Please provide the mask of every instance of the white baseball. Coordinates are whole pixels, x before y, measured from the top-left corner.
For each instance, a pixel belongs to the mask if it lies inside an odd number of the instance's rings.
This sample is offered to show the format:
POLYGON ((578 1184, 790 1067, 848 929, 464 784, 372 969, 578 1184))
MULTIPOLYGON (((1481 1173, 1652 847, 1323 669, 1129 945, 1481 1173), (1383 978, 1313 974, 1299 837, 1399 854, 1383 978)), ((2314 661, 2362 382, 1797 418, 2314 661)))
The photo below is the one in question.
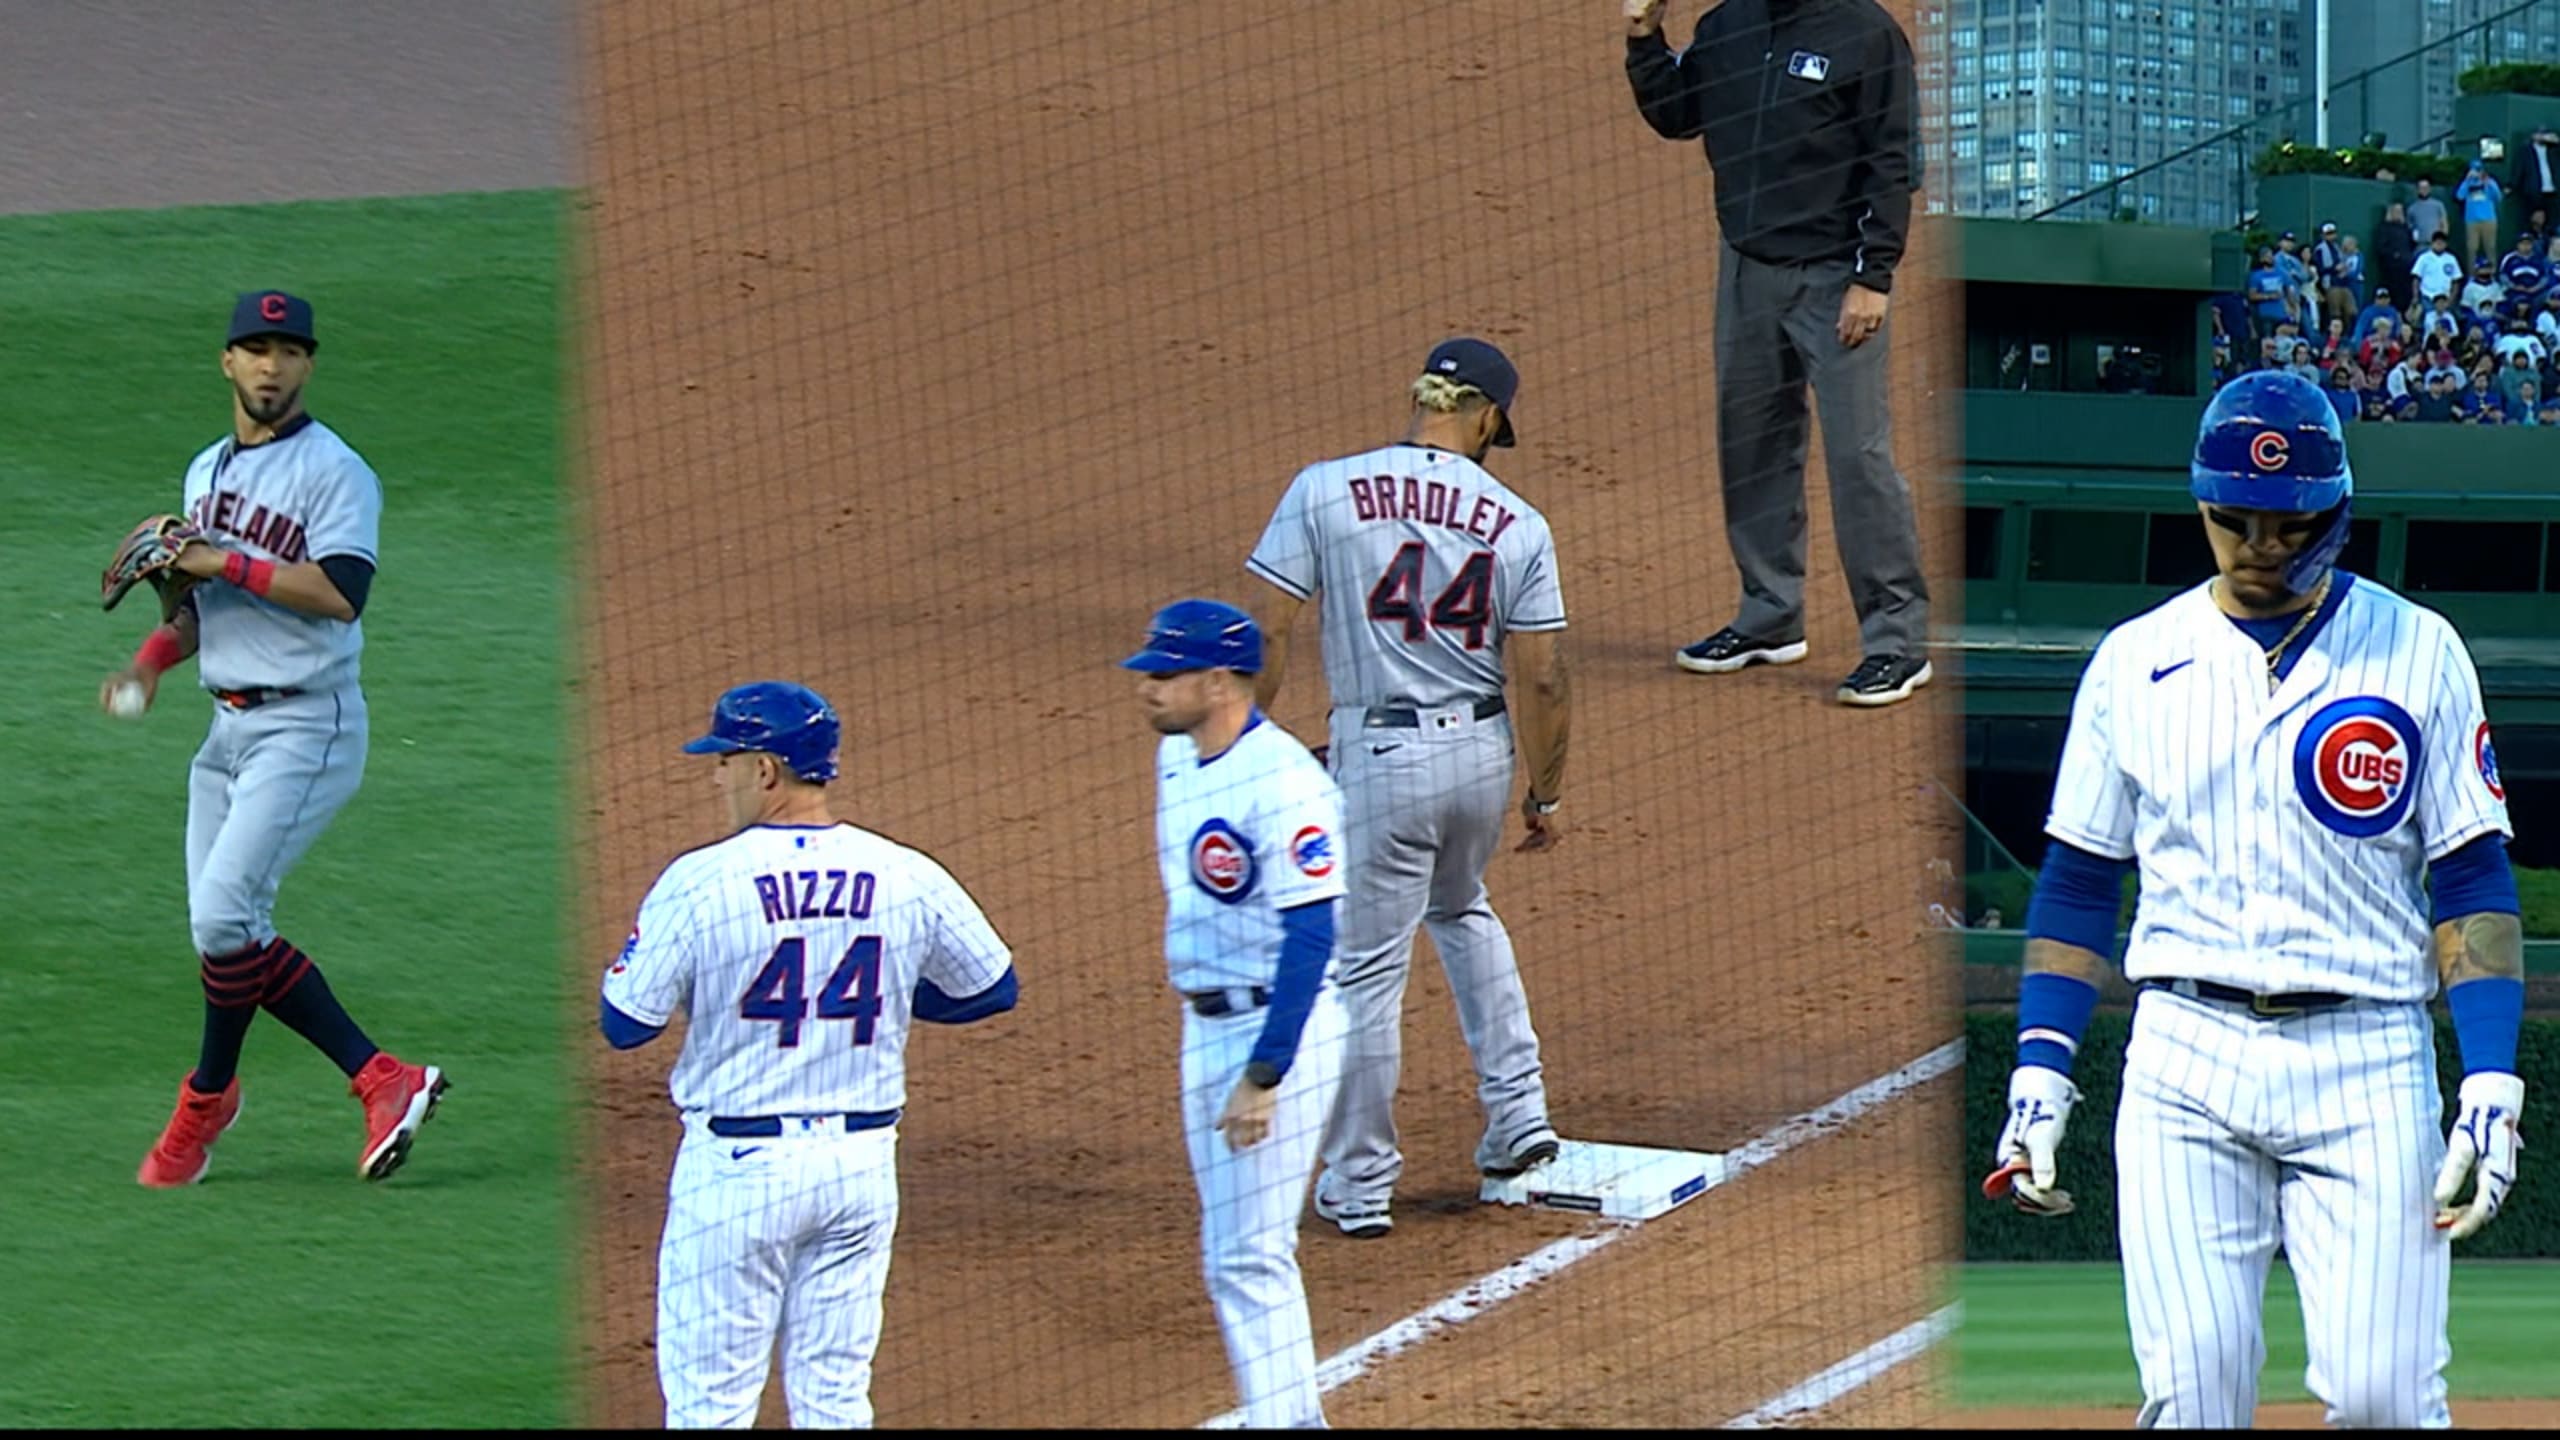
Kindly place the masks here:
POLYGON ((137 681, 128 680, 118 684, 111 692, 108 706, 110 714, 118 718, 130 719, 142 716, 148 706, 143 686, 137 681))

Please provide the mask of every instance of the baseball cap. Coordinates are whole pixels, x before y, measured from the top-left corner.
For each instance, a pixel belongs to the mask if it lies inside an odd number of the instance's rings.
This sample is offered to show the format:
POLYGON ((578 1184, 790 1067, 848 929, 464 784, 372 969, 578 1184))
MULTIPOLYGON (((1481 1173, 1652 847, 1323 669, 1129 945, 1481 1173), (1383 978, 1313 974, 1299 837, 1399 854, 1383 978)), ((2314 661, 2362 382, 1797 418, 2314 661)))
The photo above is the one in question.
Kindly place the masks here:
POLYGON ((281 291, 267 290, 241 293, 235 302, 226 346, 261 335, 276 335, 300 341, 316 353, 317 345, 312 308, 306 300, 281 291))
POLYGON ((716 702, 708 732, 680 747, 689 755, 720 755, 751 752, 772 753, 804 781, 822 784, 837 778, 840 720, 829 703, 812 690, 790 682, 766 681, 738 685, 723 693, 716 702))
POLYGON ((2333 222, 2323 222, 2319 227, 2320 232, 2325 234, 2330 233, 2336 233, 2338 226, 2333 222))
POLYGON ((1516 368, 1500 349, 1486 341, 1472 337, 1455 337, 1439 343, 1427 357, 1424 369, 1427 374, 1437 375, 1482 391, 1502 412, 1502 426, 1491 442, 1497 446, 1511 447, 1516 441, 1510 413, 1519 384, 1516 368))
POLYGON ((1212 599, 1190 598, 1163 607, 1151 619, 1145 646, 1121 662, 1123 668, 1156 675, 1223 668, 1243 674, 1257 674, 1263 669, 1262 638, 1259 628, 1245 610, 1212 599))

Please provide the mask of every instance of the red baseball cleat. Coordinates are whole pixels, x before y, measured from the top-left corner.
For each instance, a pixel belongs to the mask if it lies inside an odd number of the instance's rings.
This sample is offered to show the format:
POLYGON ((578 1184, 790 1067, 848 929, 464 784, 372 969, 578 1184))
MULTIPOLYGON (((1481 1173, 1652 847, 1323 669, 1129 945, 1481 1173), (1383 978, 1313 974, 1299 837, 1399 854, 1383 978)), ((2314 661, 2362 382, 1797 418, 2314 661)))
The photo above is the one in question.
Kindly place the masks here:
POLYGON ((407 1065, 386 1052, 378 1052, 350 1081, 350 1092, 364 1104, 368 1137, 357 1168, 361 1179, 382 1180, 394 1173, 405 1160, 417 1130, 432 1115, 448 1084, 438 1067, 407 1065))
POLYGON ((195 1091, 189 1081, 182 1078, 178 1103, 158 1140, 142 1162, 137 1177, 139 1184, 154 1188, 177 1188, 197 1183, 209 1168, 211 1147, 237 1119, 241 1108, 241 1089, 236 1076, 224 1090, 214 1095, 195 1091))

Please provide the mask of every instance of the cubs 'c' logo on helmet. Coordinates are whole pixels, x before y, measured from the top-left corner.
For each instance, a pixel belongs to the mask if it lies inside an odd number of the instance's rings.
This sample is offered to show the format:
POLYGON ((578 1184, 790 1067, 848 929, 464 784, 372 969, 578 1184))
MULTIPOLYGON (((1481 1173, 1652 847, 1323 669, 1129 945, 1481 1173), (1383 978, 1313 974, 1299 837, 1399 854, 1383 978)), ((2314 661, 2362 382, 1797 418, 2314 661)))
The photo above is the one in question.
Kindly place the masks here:
POLYGON ((1230 905, 1241 901, 1250 893, 1256 876, 1252 852, 1240 834, 1224 820, 1212 818, 1196 831, 1189 844, 1189 869, 1194 885, 1213 898, 1230 905))
POLYGON ((2503 802, 2506 798, 2488 723, 2483 719, 2476 728, 2472 747, 2475 763, 2485 785, 2493 797, 2503 802))
POLYGON ((2277 431, 2267 430, 2256 435, 2249 445, 2250 459, 2257 469, 2270 472, 2285 469, 2290 457, 2290 443, 2285 435, 2277 431))
POLYGON ((2419 727, 2404 709, 2378 696, 2337 700, 2317 710, 2301 731, 2295 747, 2295 776, 2300 797, 2315 819, 2335 832, 2365 839, 2383 834, 2402 822, 2413 804, 2419 780, 2421 737, 2419 727))
POLYGON ((1333 844, 1325 829, 1311 825, 1300 829, 1292 839, 1290 850, 1291 859, 1301 873, 1311 878, 1321 879, 1332 874, 1336 867, 1333 844))

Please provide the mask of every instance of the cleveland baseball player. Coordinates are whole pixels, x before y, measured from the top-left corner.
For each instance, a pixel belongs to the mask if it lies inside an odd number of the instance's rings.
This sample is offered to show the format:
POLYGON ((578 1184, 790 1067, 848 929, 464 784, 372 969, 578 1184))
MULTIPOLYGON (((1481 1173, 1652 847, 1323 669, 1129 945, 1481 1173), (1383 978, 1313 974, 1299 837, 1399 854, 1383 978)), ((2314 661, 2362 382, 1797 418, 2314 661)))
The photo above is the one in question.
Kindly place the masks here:
POLYGON ((1566 625, 1551 532, 1540 511, 1481 466, 1489 447, 1510 445, 1518 373, 1497 347, 1464 337, 1436 346, 1411 388, 1413 421, 1403 442, 1308 466, 1293 479, 1248 562, 1268 651, 1256 701, 1269 708, 1283 683, 1289 636, 1302 604, 1321 592, 1322 657, 1331 700, 1328 756, 1348 802, 1345 855, 1354 877, 1344 921, 1340 986, 1351 1035, 1314 1201, 1317 1213, 1357 1239, 1391 1231, 1391 1194, 1404 1166, 1392 1110, 1400 1078, 1402 1009, 1417 923, 1430 928, 1474 1062, 1486 1124, 1474 1158, 1485 1175, 1507 1176, 1552 1159, 1561 1147, 1549 1119, 1539 1048, 1509 935, 1488 901, 1483 875, 1502 833, 1514 764, 1514 733, 1504 697, 1505 651, 1520 676, 1519 728, 1528 759, 1524 850, 1553 844, 1571 711, 1560 637, 1566 625))
POLYGON ((317 348, 311 307, 299 297, 268 290, 238 297, 220 364, 232 387, 234 433, 197 454, 184 475, 183 508, 190 524, 173 534, 172 569, 193 581, 129 663, 101 684, 100 705, 111 714, 138 714, 153 701, 160 676, 192 654, 214 706, 209 732, 190 769, 186 850, 190 922, 206 1003, 199 1062, 181 1085, 174 1113, 138 1170, 142 1185, 173 1188, 201 1180, 213 1145, 242 1111, 237 1066, 248 1029, 262 1007, 310 1041, 347 1074, 368 1126, 356 1173, 377 1181, 396 1171, 448 1085, 439 1067, 406 1064, 376 1047, 350 1018, 309 956, 275 932, 271 918, 280 882, 360 786, 367 754, 367 708, 359 677, 362 614, 377 563, 382 487, 367 463, 301 405, 317 348))
POLYGON ((2264 1356, 2260 1298, 2279 1243, 2299 1287, 2310 1356, 2306 1382, 2335 1426, 2447 1426, 2449 1246, 2494 1218, 2515 1179, 2523 1085, 2515 1065, 2524 992, 2517 890, 2503 850, 2510 830, 2477 677, 2463 642, 2442 617, 2334 566, 2347 537, 2352 482, 2339 421, 2316 386, 2281 372, 2254 372, 2223 386, 2203 415, 2190 480, 2220 574, 2105 636, 2080 682, 2047 829, 2052 841, 2030 905, 2018 1058, 1988 1194, 2008 1193, 2030 1214, 2068 1210, 2053 1157, 2078 1092, 2068 1077, 2112 945, 2123 872, 2140 866, 2140 899, 2123 964, 2140 991, 2115 1128, 2121 1246, 2146 1427, 2250 1425, 2264 1356), (2442 1132, 2428 1002, 2441 983, 2466 1069, 2450 1144, 2442 1132))
POLYGON ((1143 675, 1138 692, 1149 722, 1158 735, 1157 861, 1166 897, 1165 944, 1171 984, 1185 999, 1181 1108, 1199 1201, 1204 1274, 1249 1428, 1323 1428, 1311 1323, 1296 1254, 1299 1213, 1339 1076, 1345 1019, 1329 980, 1335 953, 1334 901, 1344 893, 1340 793, 1313 756, 1253 706, 1251 677, 1262 669, 1262 636, 1246 613, 1219 602, 1192 598, 1157 612, 1143 648, 1121 663, 1143 675))
POLYGON ((873 1417, 869 1388, 899 1202, 895 1164, 910 1019, 960 1025, 1014 1008, 1018 990, 1009 952, 966 891, 932 858, 836 818, 824 787, 836 777, 840 722, 823 698, 795 683, 761 682, 732 688, 717 700, 708 732, 682 749, 709 756, 732 835, 672 860, 643 900, 634 929, 603 980, 600 1024, 610 1044, 625 1050, 653 1040, 681 1007, 690 1019, 669 1087, 684 1124, 658 1260, 657 1357, 668 1428, 750 1428, 755 1422, 777 1333, 795 1428, 867 1428, 873 1417))

